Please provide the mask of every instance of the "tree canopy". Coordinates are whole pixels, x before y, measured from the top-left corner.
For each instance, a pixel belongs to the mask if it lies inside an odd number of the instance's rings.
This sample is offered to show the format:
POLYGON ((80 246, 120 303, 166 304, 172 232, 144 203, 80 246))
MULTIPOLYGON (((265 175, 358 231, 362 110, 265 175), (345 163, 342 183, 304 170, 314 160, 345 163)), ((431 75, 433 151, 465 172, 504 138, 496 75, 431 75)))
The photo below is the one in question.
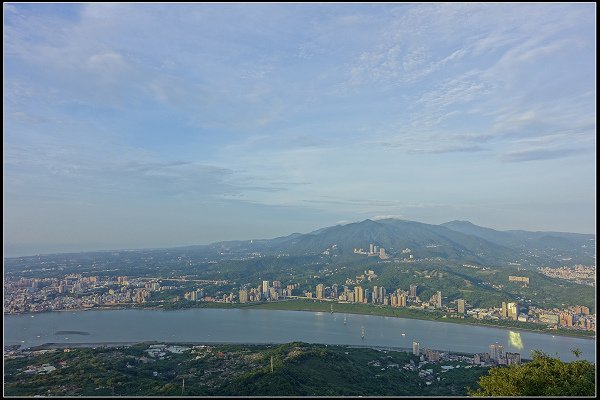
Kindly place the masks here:
MULTIPOLYGON (((568 363, 552 357, 540 351, 533 351, 533 361, 520 365, 512 365, 505 367, 494 367, 490 369, 488 375, 481 377, 478 383, 480 387, 476 390, 469 390, 469 395, 474 396, 595 396, 595 365, 585 360, 579 360, 568 363)), ((576 349, 573 353, 578 356, 576 349)))

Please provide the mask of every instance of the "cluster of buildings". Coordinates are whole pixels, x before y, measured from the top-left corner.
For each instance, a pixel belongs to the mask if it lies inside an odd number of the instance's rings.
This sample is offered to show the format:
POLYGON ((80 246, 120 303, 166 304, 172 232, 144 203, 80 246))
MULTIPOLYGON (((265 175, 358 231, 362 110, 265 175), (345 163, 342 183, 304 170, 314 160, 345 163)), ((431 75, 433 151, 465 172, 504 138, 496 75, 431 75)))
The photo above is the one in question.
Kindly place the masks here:
MULTIPOLYGON (((92 276, 85 277, 80 274, 72 274, 59 278, 20 278, 16 280, 4 279, 4 312, 10 314, 63 310, 86 309, 94 307, 105 307, 142 305, 153 299, 153 293, 173 291, 183 293, 183 289, 179 286, 165 283, 179 281, 185 284, 190 281, 183 278, 136 278, 124 276, 108 277, 92 276)), ((206 296, 202 287, 183 294, 186 300, 199 301, 234 302, 237 296, 232 293, 217 298, 206 296)), ((195 282, 218 285, 228 284, 228 281, 198 280, 195 282)), ((171 300, 177 302, 180 298, 179 294, 171 300)))
POLYGON ((594 331, 596 330, 596 319, 595 314, 590 314, 589 307, 576 305, 561 309, 557 308, 549 309, 543 309, 534 307, 530 307, 529 312, 537 316, 539 322, 544 323, 554 328, 561 327, 571 329, 576 329, 594 331))
POLYGON ((521 361, 520 353, 513 353, 509 352, 503 353, 503 346, 497 343, 489 345, 490 352, 473 354, 473 357, 456 355, 451 355, 447 353, 429 349, 425 349, 422 353, 420 350, 420 346, 419 342, 414 341, 412 347, 412 354, 419 357, 422 362, 436 363, 436 362, 460 359, 462 361, 467 361, 476 365, 510 365, 514 364, 519 365, 521 361))
POLYGON ((152 357, 162 359, 170 353, 175 354, 181 354, 191 349, 190 347, 181 346, 177 345, 157 344, 149 345, 149 348, 145 350, 151 358, 152 357))
MULTIPOLYGON (((382 286, 366 287, 357 283, 371 280, 377 276, 372 270, 368 270, 354 280, 348 278, 345 285, 334 284, 328 287, 321 283, 317 284, 314 290, 306 290, 299 296, 295 296, 293 291, 298 288, 298 284, 289 285, 284 289, 279 281, 274 281, 271 287, 268 281, 263 281, 259 287, 248 290, 244 288, 240 292, 239 301, 244 302, 281 300, 292 297, 332 301, 347 303, 374 304, 393 307, 405 307, 424 310, 441 310, 451 313, 453 317, 463 318, 470 317, 477 319, 500 320, 507 320, 545 324, 552 328, 564 327, 570 329, 577 329, 595 331, 595 314, 590 314, 589 308, 584 306, 573 306, 562 310, 554 309, 545 309, 528 306, 514 302, 502 302, 501 307, 481 308, 470 308, 464 299, 458 299, 443 305, 442 291, 436 291, 427 301, 423 301, 417 296, 418 286, 414 284, 410 285, 409 290, 398 288, 391 292, 382 286), (347 283, 355 283, 354 288, 347 283)), ((508 280, 525 284, 529 283, 529 277, 510 276, 508 280)))
MULTIPOLYGON (((408 290, 398 288, 390 292, 382 286, 367 287, 367 283, 378 277, 372 270, 365 270, 363 274, 356 276, 356 280, 348 278, 345 285, 334 284, 328 287, 320 283, 314 288, 300 292, 298 283, 284 285, 279 281, 263 281, 256 287, 242 286, 238 293, 226 293, 217 297, 206 296, 202 288, 186 292, 183 296, 186 301, 241 303, 284 300, 291 298, 304 298, 349 303, 372 304, 394 307, 405 307, 430 311, 439 310, 450 313, 450 317, 457 318, 469 317, 485 320, 508 320, 544 324, 553 329, 561 328, 592 331, 596 331, 596 316, 584 305, 571 306, 561 309, 547 309, 511 302, 502 302, 501 307, 479 308, 470 308, 463 298, 444 304, 441 291, 437 291, 426 301, 422 301, 417 294, 418 288, 417 284, 411 284, 408 290)), ((12 281, 4 279, 4 312, 9 314, 71 309, 84 309, 94 307, 128 305, 142 305, 152 299, 152 293, 170 290, 178 290, 178 287, 166 285, 157 279, 130 278, 126 276, 110 277, 89 276, 85 278, 79 274, 73 274, 58 278, 22 278, 12 281)), ((528 284, 530 278, 510 275, 509 281, 528 284)), ((369 250, 375 252, 375 244, 369 250)), ((179 301, 179 295, 172 300, 179 301)))
POLYGON ((171 287, 163 287, 157 282, 144 282, 138 279, 130 281, 125 276, 100 278, 96 276, 83 277, 79 274, 73 274, 58 278, 21 278, 16 281, 4 280, 4 312, 10 314, 29 312, 38 312, 69 309, 83 309, 98 306, 112 306, 124 304, 141 304, 150 299, 152 291, 166 290, 171 287))
POLYGON ((534 323, 545 324, 554 329, 561 327, 561 328, 596 331, 596 318, 595 314, 591 314, 588 307, 579 305, 571 306, 561 309, 558 308, 548 309, 532 306, 525 306, 515 302, 502 302, 501 307, 484 309, 478 308, 471 309, 466 312, 469 316, 478 319, 501 320, 509 320, 534 323))
POLYGON ((524 287, 528 287, 528 286, 530 282, 530 278, 528 277, 514 276, 510 275, 508 278, 508 281, 511 282, 522 282, 524 287))
POLYGON ((491 364, 489 363, 500 365, 517 365, 521 364, 521 358, 520 353, 516 353, 509 352, 503 353, 503 346, 497 343, 489 345, 490 352, 483 353, 474 355, 473 363, 476 364, 491 364))
POLYGON ((239 302, 242 303, 262 301, 275 301, 292 296, 294 291, 298 288, 299 284, 290 284, 285 287, 284 288, 280 281, 273 281, 271 285, 270 282, 265 280, 256 288, 248 288, 244 287, 239 290, 239 302))
POLYGON ((583 265, 576 265, 572 267, 562 267, 558 268, 542 267, 538 268, 539 272, 547 276, 576 282, 576 283, 588 285, 595 287, 596 279, 595 270, 595 266, 588 267, 583 265))
MULTIPOLYGON (((492 307, 487 309, 477 308, 470 308, 464 299, 457 299, 444 305, 441 291, 437 291, 426 301, 422 301, 417 295, 418 285, 411 284, 408 291, 398 288, 391 292, 382 286, 364 287, 360 285, 351 286, 334 284, 326 287, 323 283, 317 284, 314 291, 310 290, 304 291, 303 296, 294 296, 292 291, 298 288, 298 284, 289 285, 283 289, 281 283, 275 280, 270 287, 268 281, 263 281, 263 285, 249 291, 245 289, 240 290, 240 302, 246 302, 284 299, 294 297, 322 300, 336 301, 342 303, 349 303, 374 304, 393 307, 405 307, 424 310, 441 310, 451 313, 453 317, 463 318, 467 316, 477 319, 500 320, 508 320, 546 324, 552 328, 564 327, 563 328, 595 331, 596 327, 595 314, 590 314, 589 308, 584 306, 572 306, 565 309, 544 309, 531 306, 525 306, 515 302, 502 302, 501 307, 492 307)), ((365 271, 365 274, 356 278, 376 276, 372 271, 365 271)), ((526 279, 521 279, 517 282, 527 283, 526 279)))
POLYGON ((197 301, 200 299, 204 298, 204 289, 202 288, 196 289, 198 290, 187 292, 183 295, 185 299, 191 301, 197 301))
POLYGON ((361 248, 354 248, 353 250, 354 254, 358 254, 370 256, 375 256, 380 258, 381 259, 388 259, 389 257, 390 256, 386 254, 385 248, 382 247, 371 243, 370 245, 369 243, 369 248, 368 252, 366 251, 361 248))
MULTIPOLYGON (((322 284, 317 284, 315 293, 308 291, 304 291, 304 297, 309 298, 315 298, 321 300, 333 300, 344 303, 361 303, 365 304, 369 303, 395 307, 406 307, 408 303, 415 303, 420 301, 417 295, 417 285, 411 285, 409 291, 398 288, 389 294, 384 286, 374 286, 371 288, 366 288, 358 284, 352 288, 347 285, 341 285, 334 284, 330 287, 326 287, 322 284)), ((434 306, 441 309, 441 292, 438 291, 434 296, 436 300, 431 303, 436 305, 434 306)))

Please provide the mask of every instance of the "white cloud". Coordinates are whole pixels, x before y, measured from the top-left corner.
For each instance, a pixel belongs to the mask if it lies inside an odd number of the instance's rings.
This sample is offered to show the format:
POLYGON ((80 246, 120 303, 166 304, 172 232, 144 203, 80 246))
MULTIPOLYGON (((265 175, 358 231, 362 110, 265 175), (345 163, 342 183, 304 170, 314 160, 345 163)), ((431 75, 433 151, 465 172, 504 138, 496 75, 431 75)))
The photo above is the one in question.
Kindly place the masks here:
POLYGON ((388 219, 403 219, 405 218, 401 215, 393 214, 389 215, 377 215, 370 218, 370 219, 375 221, 379 220, 388 219))

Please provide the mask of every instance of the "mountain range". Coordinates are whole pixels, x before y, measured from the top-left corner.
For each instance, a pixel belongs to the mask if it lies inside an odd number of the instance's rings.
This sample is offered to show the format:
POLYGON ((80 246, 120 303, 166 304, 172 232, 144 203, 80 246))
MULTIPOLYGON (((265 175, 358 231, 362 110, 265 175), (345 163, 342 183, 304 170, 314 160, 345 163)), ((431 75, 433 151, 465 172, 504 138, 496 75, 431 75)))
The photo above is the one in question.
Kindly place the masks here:
POLYGON ((287 236, 270 239, 219 242, 207 246, 215 251, 230 253, 258 252, 262 254, 284 254, 297 255, 322 253, 327 250, 329 254, 342 257, 361 256, 354 253, 354 249, 369 249, 370 243, 384 248, 392 258, 403 258, 410 254, 401 252, 408 248, 415 259, 440 259, 498 265, 520 265, 527 266, 552 265, 595 264, 595 235, 559 232, 536 232, 517 230, 500 231, 476 225, 466 221, 452 221, 438 225, 395 219, 368 220, 322 228, 306 234, 294 233, 287 236))

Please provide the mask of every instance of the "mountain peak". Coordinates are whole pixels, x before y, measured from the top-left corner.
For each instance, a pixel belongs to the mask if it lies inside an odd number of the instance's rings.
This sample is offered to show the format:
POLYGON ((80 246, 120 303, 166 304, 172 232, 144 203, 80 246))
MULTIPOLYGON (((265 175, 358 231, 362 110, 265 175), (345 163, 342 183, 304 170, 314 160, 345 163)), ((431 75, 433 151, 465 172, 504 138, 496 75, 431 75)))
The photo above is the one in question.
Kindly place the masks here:
POLYGON ((371 219, 366 219, 362 221, 357 223, 357 224, 364 225, 368 225, 377 224, 378 226, 378 222, 371 219))
POLYGON ((471 222, 466 220, 455 220, 448 222, 441 224, 442 225, 451 225, 449 224, 455 225, 474 226, 476 225, 471 222))

